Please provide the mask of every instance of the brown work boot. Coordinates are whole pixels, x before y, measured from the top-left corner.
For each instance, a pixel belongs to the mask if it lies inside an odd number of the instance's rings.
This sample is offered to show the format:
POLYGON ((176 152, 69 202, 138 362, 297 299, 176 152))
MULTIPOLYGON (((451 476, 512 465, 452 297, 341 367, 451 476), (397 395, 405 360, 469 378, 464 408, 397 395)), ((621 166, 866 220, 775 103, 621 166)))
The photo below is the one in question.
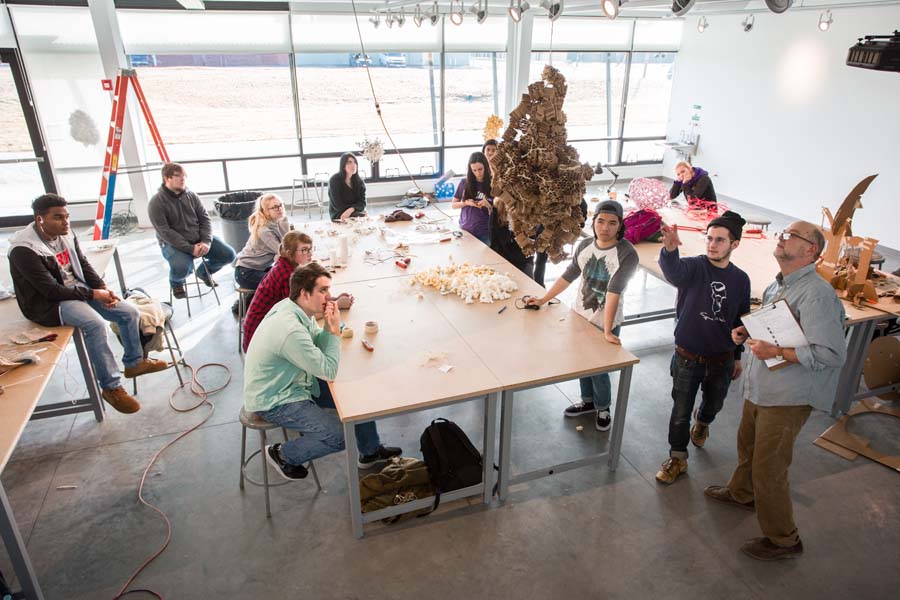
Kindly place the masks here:
POLYGON ((770 561, 793 558, 800 556, 803 552, 803 546, 801 541, 794 545, 785 547, 776 545, 766 537, 760 537, 749 540, 742 545, 741 551, 753 558, 763 561, 770 561))
POLYGON ((123 387, 120 386, 116 388, 106 389, 102 390, 102 398, 113 407, 116 411, 126 414, 134 413, 140 410, 141 406, 139 402, 125 391, 123 387))
POLYGON ((142 375, 161 371, 167 369, 171 364, 161 360, 151 358, 147 358, 132 367, 126 367, 124 370, 124 376, 127 378, 133 378, 142 375))
POLYGON ((710 486, 704 489, 704 494, 711 499, 718 502, 738 507, 750 511, 755 511, 755 502, 751 501, 747 503, 742 503, 735 500, 729 489, 725 486, 710 486))
POLYGON ((695 421, 695 422, 690 432, 690 438, 693 445, 699 448, 703 447, 709 435, 709 425, 700 423, 695 421))
POLYGON ((675 457, 669 457, 661 466, 660 470, 656 473, 656 478, 660 483, 669 484, 673 483, 682 473, 686 473, 687 469, 687 460, 675 457))

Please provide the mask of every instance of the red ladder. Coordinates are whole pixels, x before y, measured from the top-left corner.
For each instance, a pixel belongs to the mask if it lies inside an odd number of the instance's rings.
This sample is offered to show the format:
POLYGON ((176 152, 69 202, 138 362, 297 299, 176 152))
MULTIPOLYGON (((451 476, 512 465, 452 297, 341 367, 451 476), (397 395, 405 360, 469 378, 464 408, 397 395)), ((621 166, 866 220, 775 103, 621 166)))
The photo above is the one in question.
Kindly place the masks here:
MULTIPOLYGON (((116 79, 104 165, 93 236, 93 240, 108 239, 111 220, 125 112, 129 83, 132 85, 160 157, 164 163, 171 162, 141 87, 138 81, 136 71, 132 69, 122 69, 116 79)), ((111 90, 111 82, 107 80, 103 81, 104 89, 111 90)))

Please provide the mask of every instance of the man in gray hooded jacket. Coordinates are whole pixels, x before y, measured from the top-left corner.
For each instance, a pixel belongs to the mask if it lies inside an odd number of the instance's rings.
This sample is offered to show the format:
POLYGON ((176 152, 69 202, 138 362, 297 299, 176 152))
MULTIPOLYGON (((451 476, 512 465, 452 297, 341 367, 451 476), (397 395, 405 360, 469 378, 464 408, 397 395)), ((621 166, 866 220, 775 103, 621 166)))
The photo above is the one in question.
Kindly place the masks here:
POLYGON ((102 397, 119 412, 132 413, 140 409, 140 404, 122 388, 118 367, 109 345, 106 320, 117 323, 124 348, 125 377, 129 378, 166 369, 168 365, 164 361, 144 358, 139 332, 139 312, 135 306, 121 301, 113 291, 107 289, 104 282, 83 255, 76 237, 70 230, 66 199, 54 194, 44 194, 31 203, 36 220, 12 236, 8 254, 11 275, 19 307, 26 318, 46 327, 69 325, 79 328, 84 336, 88 354, 102 390, 102 397))

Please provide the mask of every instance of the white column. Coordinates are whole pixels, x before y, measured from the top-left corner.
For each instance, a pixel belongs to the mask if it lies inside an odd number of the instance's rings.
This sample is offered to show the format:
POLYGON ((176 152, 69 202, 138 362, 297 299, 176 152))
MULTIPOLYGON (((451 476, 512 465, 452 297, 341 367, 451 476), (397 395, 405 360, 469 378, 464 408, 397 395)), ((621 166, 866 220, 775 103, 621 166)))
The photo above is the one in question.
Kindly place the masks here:
POLYGON ((522 95, 526 90, 529 83, 530 51, 531 52, 533 24, 533 11, 529 10, 524 12, 519 23, 515 23, 512 19, 508 19, 507 69, 506 76, 506 103, 504 120, 508 126, 508 116, 511 111, 518 106, 522 95))
MULTIPOLYGON (((96 34, 101 61, 106 78, 115 81, 120 69, 129 67, 120 33, 114 3, 109 0, 87 0, 96 34)), ((121 142, 121 156, 125 165, 136 167, 146 163, 145 147, 142 127, 140 123, 143 119, 143 115, 133 90, 129 90, 121 142)), ((154 188, 147 173, 128 173, 133 196, 133 208, 138 217, 139 227, 151 227, 147 210, 150 193, 154 188)), ((101 130, 101 139, 105 142, 109 126, 108 122, 101 130)), ((160 160, 154 155, 155 162, 160 160)))

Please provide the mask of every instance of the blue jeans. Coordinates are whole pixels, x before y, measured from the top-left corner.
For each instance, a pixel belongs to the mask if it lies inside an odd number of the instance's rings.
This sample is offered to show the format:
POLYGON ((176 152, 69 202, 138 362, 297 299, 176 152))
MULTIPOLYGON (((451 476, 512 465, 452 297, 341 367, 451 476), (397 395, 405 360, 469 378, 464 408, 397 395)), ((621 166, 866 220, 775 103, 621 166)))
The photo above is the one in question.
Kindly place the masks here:
POLYGON ((673 380, 672 397, 674 402, 670 418, 668 439, 670 446, 670 456, 686 459, 688 455, 688 446, 692 413, 698 389, 702 388, 702 398, 697 417, 697 422, 703 424, 711 424, 722 407, 729 388, 734 367, 733 357, 720 364, 715 363, 694 361, 675 353, 672 358, 670 370, 673 380))
MULTIPOLYGON (((609 410, 611 404, 611 384, 608 372, 603 374, 580 378, 579 380, 581 391, 581 399, 583 403, 593 402, 596 411, 609 410)), ((618 337, 621 326, 617 326, 611 332, 618 337)))
POLYGON ((234 272, 235 280, 239 287, 253 290, 257 289, 262 280, 271 268, 263 270, 252 269, 246 267, 236 266, 234 272))
POLYGON ((124 347, 123 361, 126 367, 134 366, 143 359, 143 349, 140 341, 139 326, 139 311, 133 304, 122 302, 111 308, 105 308, 98 300, 80 301, 60 301, 59 311, 62 322, 66 325, 78 327, 84 336, 87 352, 102 390, 113 389, 122 386, 118 366, 109 345, 107 321, 116 322, 119 328, 121 340, 124 347))
MULTIPOLYGON (((281 453, 286 462, 293 465, 300 465, 325 455, 345 450, 343 426, 334 409, 335 405, 330 389, 325 381, 319 380, 320 396, 312 400, 286 403, 258 414, 268 421, 283 427, 300 432, 302 436, 283 443, 281 447, 281 453)), ((381 444, 375 422, 365 422, 354 426, 360 455, 374 454, 381 444)))
MULTIPOLYGON (((162 243, 160 249, 170 268, 169 279, 171 286, 184 285, 186 277, 192 273, 195 257, 191 254, 180 251, 168 244, 162 243)), ((236 255, 234 250, 227 244, 217 237, 213 236, 209 251, 204 257, 204 263, 198 269, 198 276, 202 273, 201 269, 208 268, 210 274, 214 273, 233 261, 236 255)))

